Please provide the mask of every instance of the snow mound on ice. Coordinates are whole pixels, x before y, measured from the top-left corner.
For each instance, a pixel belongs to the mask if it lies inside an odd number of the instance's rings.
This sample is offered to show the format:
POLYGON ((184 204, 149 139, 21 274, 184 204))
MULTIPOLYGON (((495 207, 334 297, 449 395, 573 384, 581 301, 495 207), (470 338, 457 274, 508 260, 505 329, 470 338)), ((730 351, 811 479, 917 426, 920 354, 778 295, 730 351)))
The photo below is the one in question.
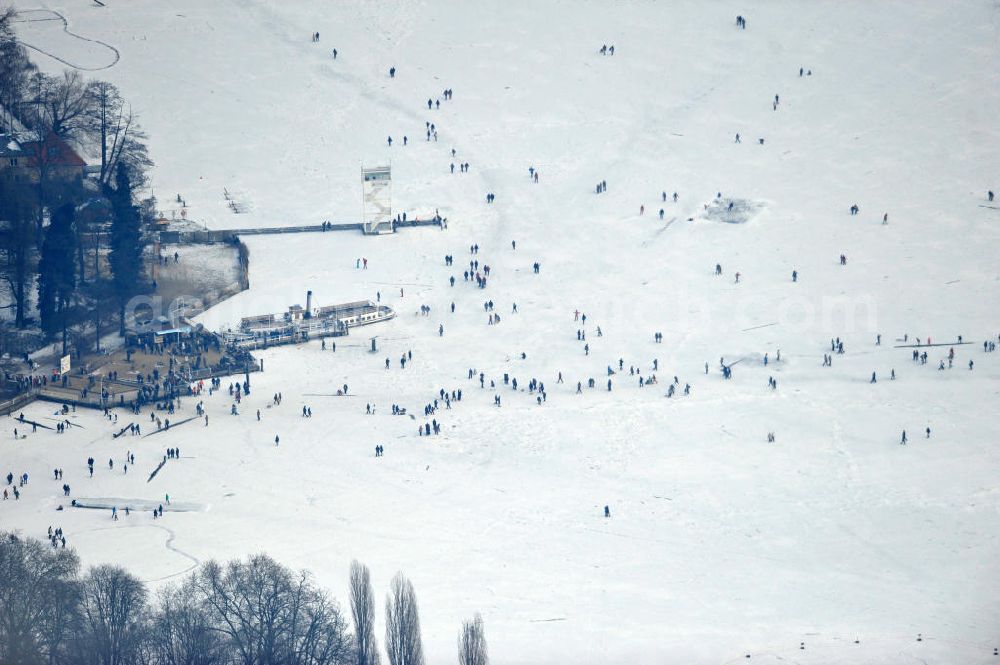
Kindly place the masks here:
POLYGON ((764 202, 746 199, 728 198, 718 198, 704 206, 702 213, 699 217, 708 221, 732 224, 746 224, 758 215, 766 206, 764 202))

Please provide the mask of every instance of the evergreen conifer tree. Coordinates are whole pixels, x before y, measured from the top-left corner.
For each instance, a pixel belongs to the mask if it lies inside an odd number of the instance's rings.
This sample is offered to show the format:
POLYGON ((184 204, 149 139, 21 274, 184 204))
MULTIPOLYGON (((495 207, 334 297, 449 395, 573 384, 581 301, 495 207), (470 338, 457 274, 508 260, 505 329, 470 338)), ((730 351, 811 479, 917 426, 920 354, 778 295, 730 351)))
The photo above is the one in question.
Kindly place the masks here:
POLYGON ((125 336, 125 309, 129 299, 142 291, 142 253, 140 217, 137 207, 133 205, 131 185, 125 164, 119 163, 116 174, 116 185, 110 196, 113 214, 111 232, 109 261, 112 273, 112 283, 119 310, 119 334, 125 336))
POLYGON ((51 337, 61 331, 63 354, 67 351, 67 332, 72 302, 76 286, 75 269, 76 234, 74 228, 75 210, 73 204, 68 203, 59 207, 53 212, 49 226, 45 230, 39 266, 39 297, 38 301, 41 325, 44 332, 51 337))

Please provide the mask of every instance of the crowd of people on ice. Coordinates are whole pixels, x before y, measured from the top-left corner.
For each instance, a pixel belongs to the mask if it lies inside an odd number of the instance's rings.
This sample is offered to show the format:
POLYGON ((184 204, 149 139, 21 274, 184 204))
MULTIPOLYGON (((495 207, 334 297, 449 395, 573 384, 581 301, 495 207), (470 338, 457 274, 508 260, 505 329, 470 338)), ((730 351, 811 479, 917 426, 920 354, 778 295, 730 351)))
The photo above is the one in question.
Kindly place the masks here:
MULTIPOLYGON (((651 387, 662 391, 665 398, 686 397, 692 394, 692 384, 675 375, 662 381, 657 373, 670 374, 661 370, 658 358, 596 360, 599 342, 605 333, 589 317, 577 308, 565 328, 565 340, 577 342, 577 353, 586 359, 555 373, 554 382, 568 394, 605 393, 629 386, 648 391, 651 387)), ((165 373, 156 368, 134 378, 138 395, 132 400, 115 404, 111 392, 101 389, 105 417, 118 430, 116 408, 126 409, 137 417, 148 406, 150 421, 159 433, 171 429, 170 419, 157 414, 172 415, 181 408, 181 395, 203 396, 196 406, 197 417, 203 418, 205 428, 210 424, 204 401, 222 390, 222 378, 210 378, 206 397, 204 380, 191 385, 178 373, 173 353, 151 345, 144 352, 170 355, 165 373)), ((541 407, 547 403, 549 391, 540 371, 531 371, 526 354, 522 352, 517 366, 523 374, 520 380, 513 369, 490 371, 469 366, 466 379, 484 392, 489 391, 494 407, 501 408, 504 394, 541 407)), ((419 438, 439 435, 443 428, 444 413, 463 400, 463 388, 439 388, 428 396, 417 431, 419 438)), ((486 244, 473 243, 469 248, 470 260, 462 272, 462 282, 481 290, 487 289, 494 267, 479 260, 480 251, 486 244)), ((237 381, 228 384, 229 413, 238 418, 240 403, 251 394, 249 380, 237 381)), ((25 471, 16 476, 12 470, 6 476, 3 499, 19 500, 22 492, 28 486, 29 474, 25 471)), ((5 375, 6 380, 24 389, 45 387, 50 381, 46 374, 5 375)), ((912 354, 913 363, 924 366, 940 346, 917 338, 912 354)), ((844 341, 838 337, 830 340, 829 353, 823 352, 822 367, 832 367, 833 356, 846 354, 844 341)), ((430 112, 441 111, 442 99, 447 102, 453 100, 453 90, 447 87, 440 96, 432 95, 422 105, 430 112)), ((937 358, 939 372, 952 368, 956 359, 955 346, 968 345, 959 337, 943 357, 937 358)), ((502 321, 493 298, 489 297, 482 303, 487 325, 496 326, 502 321)), ((729 362, 723 357, 719 359, 719 371, 725 380, 733 379, 733 366, 752 359, 745 356, 729 362)), ((440 117, 435 115, 435 122, 425 121, 425 143, 438 142, 440 117)), ((62 482, 62 497, 70 497, 72 491, 61 467, 53 470, 53 480, 62 482)), ((50 528, 48 534, 53 547, 65 547, 66 541, 62 528, 50 528)), ((64 407, 55 428, 45 427, 61 434, 72 425, 64 407)), ((122 476, 127 476, 129 465, 135 466, 135 456, 128 450, 118 465, 122 476)), ((168 462, 181 459, 179 447, 169 446, 157 468, 168 462)), ((140 424, 133 422, 112 434, 116 438, 126 432, 133 436, 141 436, 140 424)), ((415 417, 403 404, 392 402, 390 415, 415 417)), ((184 353, 197 355, 199 365, 202 352, 209 350, 211 342, 200 342, 206 346, 181 349, 184 353)), ((404 371, 414 358, 409 349, 399 357, 399 370, 404 371)), ((661 191, 661 203, 680 201, 677 191, 669 195, 665 189, 661 191)), ((278 391, 264 408, 279 408, 282 403, 282 394, 278 391)), ((530 182, 539 184, 539 170, 533 164, 527 169, 530 182)), ((989 338, 983 342, 983 352, 990 353, 996 350, 997 341, 989 338)), ((17 419, 23 431, 13 428, 15 438, 25 435, 23 428, 28 422, 23 414, 17 419)), ((86 466, 88 477, 93 478, 95 471, 95 457, 89 456, 86 466)), ((603 45, 598 51, 603 56, 614 56, 615 45, 603 45)), ((458 152, 451 148, 449 170, 454 175, 458 152)), ((766 383, 769 390, 778 391, 778 380, 771 373, 766 383)), ((603 179, 593 187, 596 194, 607 192, 607 181, 603 179)), ((471 164, 463 160, 457 163, 459 173, 469 173, 471 164)), ((310 405, 302 405, 301 417, 309 419, 314 415, 310 405)), ((163 516, 163 503, 152 509, 152 517, 157 520, 163 516)), ((359 257, 355 267, 360 270, 368 269, 368 258, 359 257)), ((425 317, 431 317, 432 307, 424 303, 418 312, 425 317)), ((760 361, 765 368, 771 364, 770 351, 765 351, 760 361)), ((492 205, 498 200, 494 191, 485 194, 486 203, 492 205)), ((375 457, 383 457, 385 449, 384 444, 375 444, 375 457)), ((365 406, 367 415, 376 415, 375 405, 370 400, 365 406)), ((770 104, 776 112, 781 104, 780 96, 775 94, 770 104)), ((450 288, 457 286, 457 273, 446 276, 450 288)), ((454 268, 454 254, 445 255, 445 267, 454 268)), ((653 344, 663 344, 663 332, 653 333, 653 344)), ((746 19, 738 15, 736 22, 738 29, 746 29, 746 19)), ((534 275, 540 274, 541 262, 530 262, 534 275)), ((115 473, 115 458, 108 458, 108 473, 115 473)), ((849 209, 851 215, 860 215, 860 207, 853 203, 849 209)), ((799 76, 812 76, 811 69, 799 67, 799 76)), ((409 146, 409 135, 397 132, 402 138, 402 146, 409 146)), ((118 520, 118 506, 111 506, 111 519, 118 520)), ((444 337, 445 329, 442 321, 437 327, 438 337, 444 337)), ((348 385, 336 390, 338 396, 348 395, 348 385)), ((871 372, 870 384, 877 383, 878 369, 871 372)), ((122 506, 125 516, 131 515, 131 506, 126 503, 122 506)), ((774 442, 776 438, 774 431, 767 431, 767 441, 774 442)), ((781 350, 776 350, 774 364, 781 364, 781 350)), ((518 314, 517 302, 511 302, 511 315, 518 314)), ((972 371, 975 365, 972 358, 966 358, 968 370, 972 371)), ((385 357, 385 370, 392 370, 391 358, 385 357)), ((390 79, 395 79, 397 70, 392 66, 388 71, 390 79)), ((723 275, 721 263, 715 265, 715 275, 723 275)), ((799 272, 792 270, 792 283, 798 282, 799 272)), ((898 378, 893 366, 889 373, 890 381, 898 378)), ((909 442, 904 428, 899 443, 909 442)), ((840 254, 840 265, 847 266, 846 255, 840 254)), ((256 408, 256 422, 262 422, 261 410, 256 408)), ((453 299, 450 306, 451 315, 458 312, 453 299)), ((319 43, 320 33, 314 32, 311 41, 319 43)), ((407 221, 406 213, 400 213, 396 221, 407 221)), ((274 446, 279 446, 281 435, 275 433, 274 446)), ((741 272, 734 272, 734 282, 739 284, 741 272)), ((604 517, 610 517, 610 507, 604 505, 604 517)), ((394 138, 389 134, 386 145, 394 146, 394 138)), ((31 421, 32 434, 37 434, 37 423, 31 421)), ((658 208, 659 219, 665 218, 664 208, 658 208)), ((645 204, 639 204, 639 214, 644 216, 645 204)), ((932 431, 928 425, 924 433, 929 440, 932 431)), ((883 213, 882 224, 888 224, 888 213, 883 213)), ((899 342, 907 343, 910 335, 904 334, 899 342)), ((170 495, 164 494, 164 503, 170 506, 170 495)), ((517 243, 511 240, 511 250, 516 253, 517 243)), ((704 362, 705 375, 709 373, 709 362, 704 362)), ((995 195, 990 191, 987 199, 992 202, 995 195)), ((332 49, 333 59, 337 58, 337 49, 332 49)), ((875 346, 882 345, 880 334, 875 346)), ((738 132, 735 143, 742 143, 738 132)))

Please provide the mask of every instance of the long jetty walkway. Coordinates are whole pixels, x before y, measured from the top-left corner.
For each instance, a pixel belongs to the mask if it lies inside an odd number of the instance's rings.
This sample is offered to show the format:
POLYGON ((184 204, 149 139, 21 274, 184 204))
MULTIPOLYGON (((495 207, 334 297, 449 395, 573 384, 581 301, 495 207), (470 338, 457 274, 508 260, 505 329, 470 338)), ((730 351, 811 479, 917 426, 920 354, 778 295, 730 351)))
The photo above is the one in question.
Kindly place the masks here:
POLYGON ((238 229, 220 230, 162 231, 159 235, 161 243, 206 243, 235 242, 239 236, 264 235, 296 233, 323 233, 337 231, 357 231, 373 235, 387 232, 391 233, 400 228, 426 226, 447 227, 447 219, 415 219, 404 221, 394 221, 382 224, 379 229, 372 229, 362 222, 331 223, 323 224, 271 227, 258 227, 238 229))

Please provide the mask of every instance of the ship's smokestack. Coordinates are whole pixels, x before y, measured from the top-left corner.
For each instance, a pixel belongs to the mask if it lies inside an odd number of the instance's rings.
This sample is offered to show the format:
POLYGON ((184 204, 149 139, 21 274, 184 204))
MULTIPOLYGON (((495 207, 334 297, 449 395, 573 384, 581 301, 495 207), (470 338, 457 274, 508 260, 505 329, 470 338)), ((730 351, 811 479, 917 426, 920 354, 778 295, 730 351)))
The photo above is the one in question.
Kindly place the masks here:
POLYGON ((305 315, 304 313, 305 318, 311 318, 311 313, 312 309, 311 307, 312 291, 308 289, 307 294, 306 302, 305 315))

